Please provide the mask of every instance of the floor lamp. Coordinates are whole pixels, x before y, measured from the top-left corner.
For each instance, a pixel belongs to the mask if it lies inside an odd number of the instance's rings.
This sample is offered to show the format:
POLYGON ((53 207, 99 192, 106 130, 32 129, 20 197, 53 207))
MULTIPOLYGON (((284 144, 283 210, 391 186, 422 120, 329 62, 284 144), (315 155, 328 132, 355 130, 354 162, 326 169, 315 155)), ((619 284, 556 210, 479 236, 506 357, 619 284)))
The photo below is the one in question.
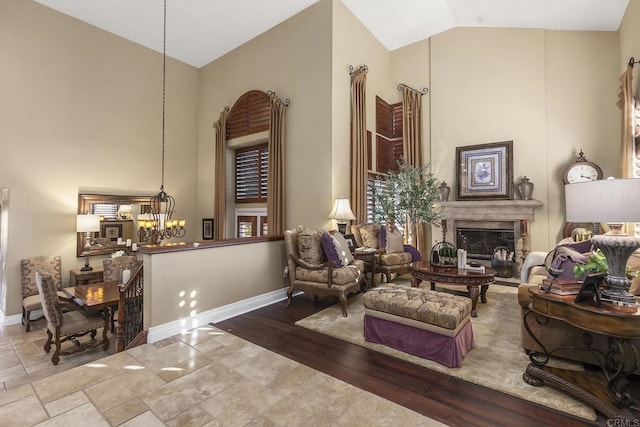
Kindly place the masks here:
POLYGON ((89 265, 89 251, 91 244, 91 233, 100 231, 100 218, 98 215, 78 214, 77 217, 77 225, 76 230, 80 233, 85 233, 85 243, 84 247, 85 261, 85 265, 81 269, 81 271, 90 271, 94 269, 89 265))
POLYGON ((608 287, 602 292, 601 300, 622 306, 636 306, 636 299, 628 292, 632 281, 627 277, 626 270, 627 260, 634 251, 640 247, 640 238, 626 234, 622 229, 624 223, 631 223, 640 222, 640 179, 606 179, 565 185, 566 222, 578 222, 607 223, 611 230, 603 235, 594 235, 591 240, 595 248, 600 249, 607 261, 608 267, 608 273, 606 280, 608 287))

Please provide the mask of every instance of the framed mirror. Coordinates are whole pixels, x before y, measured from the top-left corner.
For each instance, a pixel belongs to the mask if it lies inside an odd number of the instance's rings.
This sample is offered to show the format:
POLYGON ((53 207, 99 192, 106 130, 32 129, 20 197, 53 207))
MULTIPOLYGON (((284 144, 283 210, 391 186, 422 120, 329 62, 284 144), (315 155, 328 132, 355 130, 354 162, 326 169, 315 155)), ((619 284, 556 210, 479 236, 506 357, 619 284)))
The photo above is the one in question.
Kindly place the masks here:
POLYGON ((118 250, 125 250, 130 248, 126 245, 127 240, 137 244, 141 243, 137 231, 138 229, 136 219, 137 214, 149 212, 151 194, 139 195, 119 195, 93 194, 79 193, 77 214, 92 214, 99 215, 101 219, 98 231, 92 232, 88 240, 85 232, 77 232, 77 257, 111 254, 118 250))

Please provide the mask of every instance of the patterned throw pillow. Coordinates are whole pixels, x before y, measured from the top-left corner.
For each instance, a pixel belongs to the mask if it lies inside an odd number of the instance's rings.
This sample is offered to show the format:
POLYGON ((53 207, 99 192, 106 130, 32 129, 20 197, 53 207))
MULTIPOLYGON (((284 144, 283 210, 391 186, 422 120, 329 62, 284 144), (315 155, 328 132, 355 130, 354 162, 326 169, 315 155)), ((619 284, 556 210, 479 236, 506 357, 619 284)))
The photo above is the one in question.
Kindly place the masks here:
POLYGON ((336 268, 344 267, 350 264, 354 261, 354 258, 350 251, 347 243, 342 234, 338 232, 327 233, 325 232, 322 236, 322 241, 325 254, 328 260, 335 262, 336 268))
POLYGON ((322 238, 321 240, 322 233, 320 230, 308 228, 304 228, 298 235, 298 249, 299 257, 305 262, 316 265, 323 264, 326 260, 325 254, 322 245, 322 238))
POLYGON ((369 225, 365 225, 360 228, 360 233, 364 248, 365 247, 373 248, 377 249, 379 248, 378 235, 380 230, 380 226, 376 224, 371 224, 369 225))
POLYGON ((404 252, 403 241, 403 237, 400 231, 396 228, 393 232, 386 231, 386 244, 385 251, 388 253, 395 253, 404 252))

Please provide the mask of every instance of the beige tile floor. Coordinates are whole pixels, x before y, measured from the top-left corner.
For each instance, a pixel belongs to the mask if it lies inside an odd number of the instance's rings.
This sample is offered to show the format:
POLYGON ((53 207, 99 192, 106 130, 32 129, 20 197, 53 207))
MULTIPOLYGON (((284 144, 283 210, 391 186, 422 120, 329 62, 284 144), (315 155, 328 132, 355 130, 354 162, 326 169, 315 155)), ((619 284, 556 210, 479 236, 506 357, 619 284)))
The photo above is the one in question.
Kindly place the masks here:
POLYGON ((37 322, 32 332, 25 334, 20 324, 0 328, 0 426, 216 426, 439 426, 443 424, 279 355, 211 326, 207 326, 152 344, 147 344, 116 355, 96 350, 61 358, 60 364, 54 368, 42 347, 46 338, 41 322, 37 322))

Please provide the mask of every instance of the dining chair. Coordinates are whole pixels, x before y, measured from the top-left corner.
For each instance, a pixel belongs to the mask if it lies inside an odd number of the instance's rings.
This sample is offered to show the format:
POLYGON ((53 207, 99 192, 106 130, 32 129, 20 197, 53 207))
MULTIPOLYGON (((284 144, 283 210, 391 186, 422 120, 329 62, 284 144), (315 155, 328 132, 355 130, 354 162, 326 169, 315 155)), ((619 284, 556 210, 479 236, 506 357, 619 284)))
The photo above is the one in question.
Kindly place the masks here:
POLYGON ((49 353, 53 343, 56 348, 51 358, 52 364, 57 365, 61 355, 67 355, 95 348, 101 345, 104 351, 108 350, 110 342, 107 335, 109 326, 108 317, 102 311, 88 310, 82 308, 68 299, 59 297, 56 290, 54 278, 50 274, 35 272, 35 279, 44 315, 47 321, 47 340, 44 346, 45 353, 49 353), (82 343, 77 338, 90 334, 91 341, 82 343), (102 341, 96 340, 97 330, 103 327, 102 341), (63 342, 71 342, 74 346, 62 349, 63 342))
MULTIPOLYGON (((21 271, 21 281, 23 302, 22 319, 22 323, 25 327, 26 332, 30 332, 31 326, 31 321, 41 320, 43 316, 33 319, 31 317, 31 313, 42 309, 37 289, 35 276, 36 272, 47 273, 51 275, 53 279, 55 288, 60 296, 64 296, 62 289, 61 256, 37 256, 26 259, 22 259, 20 263, 21 271)), ((70 287, 65 289, 73 294, 74 288, 70 287)))

